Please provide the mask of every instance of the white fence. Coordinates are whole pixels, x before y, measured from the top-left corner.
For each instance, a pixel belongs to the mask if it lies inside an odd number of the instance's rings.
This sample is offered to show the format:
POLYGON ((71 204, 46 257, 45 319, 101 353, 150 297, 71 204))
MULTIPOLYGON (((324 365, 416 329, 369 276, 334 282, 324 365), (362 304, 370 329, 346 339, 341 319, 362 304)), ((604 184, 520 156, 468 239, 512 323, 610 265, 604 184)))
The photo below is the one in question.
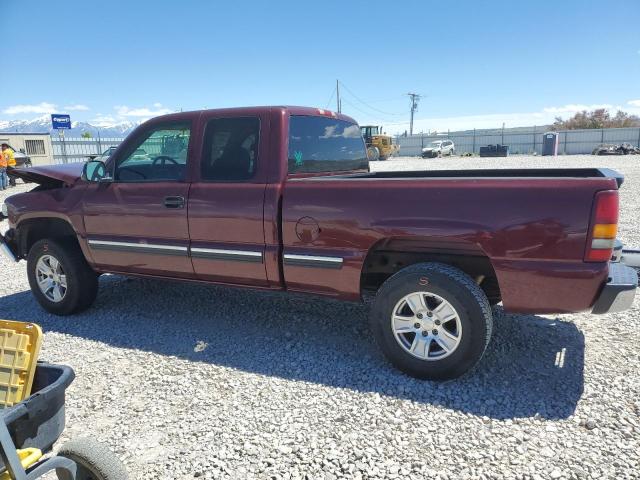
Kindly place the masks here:
MULTIPOLYGON (((465 131, 434 135, 420 134, 406 137, 400 136, 396 138, 401 147, 400 155, 419 156, 422 148, 435 140, 449 139, 454 141, 456 153, 478 153, 481 146, 496 144, 508 145, 512 154, 542 154, 543 129, 533 127, 529 128, 465 131)), ((593 129, 559 131, 559 154, 590 154, 596 146, 605 143, 629 143, 640 148, 640 128, 593 129)), ((110 147, 119 145, 125 138, 67 138, 63 140, 59 137, 51 136, 55 163, 66 163, 84 161, 90 156, 98 155, 110 147)))
MULTIPOLYGON (((456 153, 478 153, 481 146, 500 144, 509 146, 510 154, 532 154, 533 152, 542 153, 542 144, 544 131, 540 128, 529 128, 486 130, 474 130, 470 131, 441 133, 437 135, 420 134, 406 137, 402 136, 396 137, 401 148, 399 154, 409 156, 420 155, 421 149, 434 140, 450 139, 454 142, 456 153)), ((559 131, 559 154, 590 154, 595 147, 603 143, 611 143, 615 144, 629 143, 640 148, 640 128, 594 129, 559 131)))
POLYGON ((118 146, 125 138, 62 138, 51 135, 54 163, 69 163, 86 161, 89 156, 99 155, 110 147, 118 146))

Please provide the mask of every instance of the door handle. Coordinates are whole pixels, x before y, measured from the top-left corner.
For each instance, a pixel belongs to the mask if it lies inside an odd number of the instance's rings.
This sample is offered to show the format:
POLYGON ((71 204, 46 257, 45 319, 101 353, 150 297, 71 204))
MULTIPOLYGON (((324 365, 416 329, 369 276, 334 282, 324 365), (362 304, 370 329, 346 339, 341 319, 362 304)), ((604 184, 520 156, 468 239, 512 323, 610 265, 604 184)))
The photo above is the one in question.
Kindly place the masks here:
POLYGON ((185 198, 181 196, 168 196, 164 198, 164 206, 167 208, 174 208, 172 209, 184 208, 185 204, 185 198))

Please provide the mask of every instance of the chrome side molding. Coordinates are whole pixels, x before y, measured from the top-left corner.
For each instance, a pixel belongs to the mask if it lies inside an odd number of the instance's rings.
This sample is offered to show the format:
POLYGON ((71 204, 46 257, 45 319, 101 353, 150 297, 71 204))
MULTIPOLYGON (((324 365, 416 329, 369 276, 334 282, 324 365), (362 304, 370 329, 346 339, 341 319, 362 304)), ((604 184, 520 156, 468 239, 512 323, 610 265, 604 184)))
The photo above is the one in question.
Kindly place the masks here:
POLYGON ((188 247, 172 245, 150 244, 127 242, 97 240, 89 239, 88 243, 91 248, 98 250, 108 250, 126 252, 161 254, 171 255, 188 256, 188 247))
POLYGON ((195 247, 191 247, 190 251, 193 258, 199 258, 217 260, 225 260, 251 262, 263 262, 263 256, 262 252, 245 250, 219 249, 214 249, 195 247))
POLYGON ((284 254, 283 259, 285 265, 322 268, 331 268, 340 269, 343 264, 343 258, 339 257, 291 254, 284 254))
POLYGON ((125 252, 188 256, 205 259, 238 261, 263 263, 263 253, 260 251, 242 250, 226 249, 216 249, 196 247, 189 248, 184 246, 141 243, 112 241, 89 239, 88 243, 91 248, 95 250, 105 250, 125 252))

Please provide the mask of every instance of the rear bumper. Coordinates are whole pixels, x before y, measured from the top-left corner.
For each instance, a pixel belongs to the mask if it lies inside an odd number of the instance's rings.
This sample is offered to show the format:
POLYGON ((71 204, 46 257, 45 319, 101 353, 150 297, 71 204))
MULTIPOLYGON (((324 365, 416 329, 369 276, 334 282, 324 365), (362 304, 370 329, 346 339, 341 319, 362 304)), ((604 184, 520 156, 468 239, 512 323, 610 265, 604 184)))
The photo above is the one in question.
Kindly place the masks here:
POLYGON ((620 263, 610 263, 609 268, 609 276, 608 281, 603 288, 594 305, 592 311, 593 314, 603 314, 623 311, 630 308, 633 303, 638 283, 638 275, 634 269, 620 263))

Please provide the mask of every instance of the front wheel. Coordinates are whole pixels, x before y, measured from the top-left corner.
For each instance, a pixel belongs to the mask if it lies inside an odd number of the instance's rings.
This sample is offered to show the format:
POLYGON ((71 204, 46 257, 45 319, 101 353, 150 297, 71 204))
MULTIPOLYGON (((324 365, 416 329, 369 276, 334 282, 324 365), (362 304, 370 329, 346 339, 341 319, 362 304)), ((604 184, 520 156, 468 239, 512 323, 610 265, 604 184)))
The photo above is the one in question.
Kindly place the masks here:
POLYGON ((98 281, 97 276, 87 263, 77 243, 72 240, 53 240, 45 239, 37 242, 32 246, 27 257, 27 271, 30 287, 36 299, 45 310, 56 315, 68 315, 79 312, 89 307, 95 300, 98 288, 98 281))
POLYGON ((385 282, 379 290, 373 303, 370 321, 375 339, 390 362, 403 372, 420 379, 441 380, 456 378, 471 369, 481 358, 489 342, 492 328, 492 312, 486 296, 480 287, 465 273, 448 265, 436 263, 423 263, 408 267, 396 273, 385 282))
MULTIPOLYGON (((121 462, 110 450, 100 443, 90 438, 71 440, 59 450, 58 455, 69 459, 75 462, 77 467, 76 480, 128 480, 128 475, 121 462)), ((59 480, 71 480, 69 473, 61 469, 57 469, 56 472, 59 480)))

